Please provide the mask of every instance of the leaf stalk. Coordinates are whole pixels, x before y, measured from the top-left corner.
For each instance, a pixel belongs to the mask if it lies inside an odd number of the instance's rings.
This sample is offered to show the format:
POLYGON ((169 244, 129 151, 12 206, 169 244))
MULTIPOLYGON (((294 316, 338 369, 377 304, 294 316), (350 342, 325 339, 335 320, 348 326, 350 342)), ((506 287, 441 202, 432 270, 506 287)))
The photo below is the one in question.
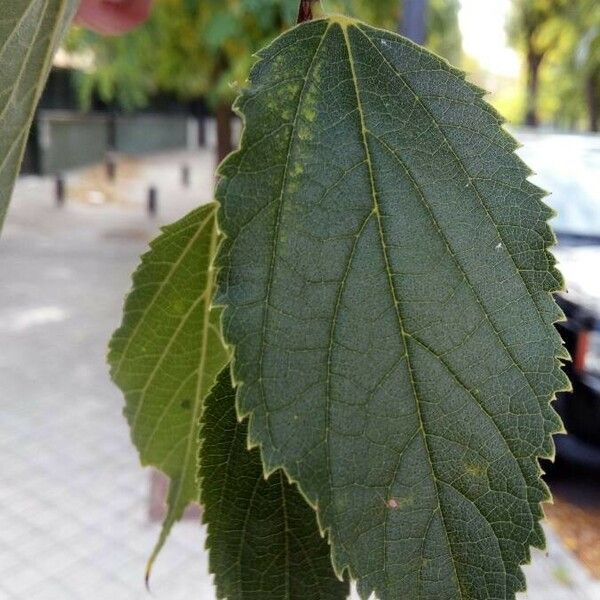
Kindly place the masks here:
POLYGON ((300 0, 299 10, 297 22, 298 24, 309 21, 313 20, 313 13, 312 9, 314 4, 320 0, 300 0))

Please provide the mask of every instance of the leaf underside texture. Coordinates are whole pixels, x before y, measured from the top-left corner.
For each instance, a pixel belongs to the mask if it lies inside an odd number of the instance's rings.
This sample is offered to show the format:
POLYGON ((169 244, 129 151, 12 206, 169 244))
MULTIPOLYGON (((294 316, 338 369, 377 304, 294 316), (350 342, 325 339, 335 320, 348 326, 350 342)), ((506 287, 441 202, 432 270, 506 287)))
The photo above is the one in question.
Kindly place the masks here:
POLYGON ((78 4, 77 0, 3 0, 0 15, 0 129, 2 133, 0 137, 0 229, 4 220, 15 180, 18 173, 34 112, 52 63, 53 56, 78 4))
POLYGON ((167 502, 168 509, 160 538, 149 562, 149 570, 172 526, 182 515, 188 503, 198 501, 197 478, 198 433, 203 401, 212 387, 218 374, 228 361, 228 354, 221 339, 219 329, 220 309, 211 309, 214 284, 214 274, 211 267, 218 241, 215 204, 210 204, 199 208, 177 222, 165 228, 161 236, 154 240, 133 277, 133 288, 126 300, 122 325, 114 334, 110 344, 109 360, 112 378, 124 393, 126 401, 125 413, 143 465, 153 465, 169 476, 171 480, 167 502))
POLYGON ((218 302, 224 305, 223 331, 235 350, 233 368, 240 417, 249 417, 249 444, 259 445, 267 472, 282 467, 316 509, 321 527, 328 532, 336 571, 349 570, 363 599, 373 591, 380 600, 508 600, 525 586, 520 566, 529 559, 531 546, 543 547, 541 502, 548 498, 537 459, 554 455, 551 435, 563 429, 549 401, 568 385, 560 365, 567 356, 553 323, 562 317, 551 295, 563 285, 548 249, 553 243, 543 192, 526 180, 531 171, 513 154, 517 143, 502 129, 500 117, 482 99, 482 93, 442 59, 396 35, 339 16, 300 25, 263 50, 237 107, 246 122, 240 149, 221 166, 217 198, 220 203, 219 224, 226 238, 219 255, 218 302))
POLYGON ((329 545, 320 535, 315 514, 294 485, 279 470, 265 480, 259 451, 247 449, 247 423, 237 421, 235 407, 235 391, 231 384, 229 367, 225 367, 206 402, 201 422, 200 465, 201 496, 204 520, 208 527, 207 546, 210 552, 210 572, 214 573, 218 598, 232 600, 345 600, 349 592, 348 583, 338 580, 331 567, 329 545))

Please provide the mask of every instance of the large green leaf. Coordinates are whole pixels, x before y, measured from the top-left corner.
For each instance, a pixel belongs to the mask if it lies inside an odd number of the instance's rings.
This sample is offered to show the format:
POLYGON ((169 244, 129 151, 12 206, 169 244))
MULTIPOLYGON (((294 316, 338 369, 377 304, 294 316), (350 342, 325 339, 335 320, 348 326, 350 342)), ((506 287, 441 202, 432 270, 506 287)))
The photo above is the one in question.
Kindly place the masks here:
POLYGON ((230 370, 227 366, 222 372, 214 389, 207 399, 201 421, 200 476, 204 520, 208 527, 207 546, 210 552, 210 570, 215 576, 218 598, 232 600, 345 600, 349 592, 348 583, 338 580, 332 569, 328 544, 319 534, 315 513, 280 470, 265 480, 259 451, 247 449, 247 425, 236 420, 235 391, 231 384, 230 370))
POLYGON ((0 229, 4 220, 15 180, 19 169, 34 112, 49 71, 54 53, 71 19, 78 4, 77 0, 3 0, 0 17, 0 229))
POLYGON ((537 459, 554 455, 551 435, 562 428, 550 402, 556 391, 568 387, 559 362, 568 356, 552 323, 562 316, 551 295, 563 285, 547 247, 554 243, 542 192, 526 180, 530 172, 513 153, 517 143, 501 128, 499 116, 481 99, 482 93, 443 60, 399 36, 339 17, 304 24, 282 36, 262 53, 238 106, 246 121, 241 149, 221 166, 219 225, 227 237, 221 250, 218 301, 225 305, 224 334, 235 347, 234 371, 240 417, 249 416, 249 443, 260 446, 267 472, 282 466, 316 508, 320 523, 329 533, 336 570, 349 569, 364 599, 374 590, 381 600, 510 599, 525 585, 520 566, 529 559, 531 545, 543 546, 540 502, 548 498, 537 459))
POLYGON ((125 413, 131 429, 132 439, 138 450, 143 464, 156 466, 171 478, 168 500, 168 510, 159 540, 149 562, 148 571, 164 543, 172 526, 182 515, 187 505, 199 498, 196 484, 199 420, 204 399, 213 385, 216 377, 229 359, 219 332, 220 310, 211 310, 214 276, 211 266, 218 240, 215 204, 197 209, 176 223, 165 228, 162 235, 154 241, 133 278, 133 288, 126 300, 122 325, 115 333, 110 344, 109 360, 112 378, 125 394, 126 402, 125 413))

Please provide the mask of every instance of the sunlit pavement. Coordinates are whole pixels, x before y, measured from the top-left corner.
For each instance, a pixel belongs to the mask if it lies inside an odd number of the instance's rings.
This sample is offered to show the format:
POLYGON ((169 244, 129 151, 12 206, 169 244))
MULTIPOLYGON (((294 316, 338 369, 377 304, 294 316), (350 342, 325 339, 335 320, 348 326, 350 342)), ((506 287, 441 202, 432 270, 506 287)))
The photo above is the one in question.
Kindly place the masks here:
MULTIPOLYGON (((105 181, 102 169, 68 178, 68 199, 62 208, 55 207, 53 181, 27 177, 19 182, 0 245, 0 599, 34 600, 123 600, 149 598, 143 584, 144 564, 158 533, 158 524, 148 519, 149 472, 141 469, 123 417, 121 393, 109 382, 105 360, 106 341, 119 322, 122 299, 139 256, 162 223, 171 221, 212 196, 212 154, 206 153, 166 155, 118 168, 118 189, 105 181), (145 213, 147 186, 157 185, 160 212, 155 220, 145 213), (180 168, 184 162, 191 167, 191 188, 182 187, 180 168)), ((151 583, 153 598, 169 600, 214 599, 204 548, 204 532, 198 524, 188 520, 178 525, 156 565, 151 583)), ((521 597, 531 600, 600 600, 600 588, 550 531, 548 554, 535 553, 534 564, 527 568, 530 591, 521 597)))

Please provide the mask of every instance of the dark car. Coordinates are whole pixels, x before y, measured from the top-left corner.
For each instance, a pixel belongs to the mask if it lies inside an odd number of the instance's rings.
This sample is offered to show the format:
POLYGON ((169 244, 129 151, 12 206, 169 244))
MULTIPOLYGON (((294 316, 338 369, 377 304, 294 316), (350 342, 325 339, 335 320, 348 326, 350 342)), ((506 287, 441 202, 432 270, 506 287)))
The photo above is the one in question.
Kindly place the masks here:
POLYGON ((520 133, 516 135, 524 145, 519 153, 537 174, 531 180, 552 193, 546 200, 558 213, 553 223, 559 244, 553 249, 566 282, 566 292, 559 294, 558 300, 568 320, 558 326, 573 360, 565 368, 572 382, 573 392, 559 395, 555 405, 562 417, 568 434, 556 436, 557 460, 561 463, 600 471, 600 136, 543 134, 520 133))

